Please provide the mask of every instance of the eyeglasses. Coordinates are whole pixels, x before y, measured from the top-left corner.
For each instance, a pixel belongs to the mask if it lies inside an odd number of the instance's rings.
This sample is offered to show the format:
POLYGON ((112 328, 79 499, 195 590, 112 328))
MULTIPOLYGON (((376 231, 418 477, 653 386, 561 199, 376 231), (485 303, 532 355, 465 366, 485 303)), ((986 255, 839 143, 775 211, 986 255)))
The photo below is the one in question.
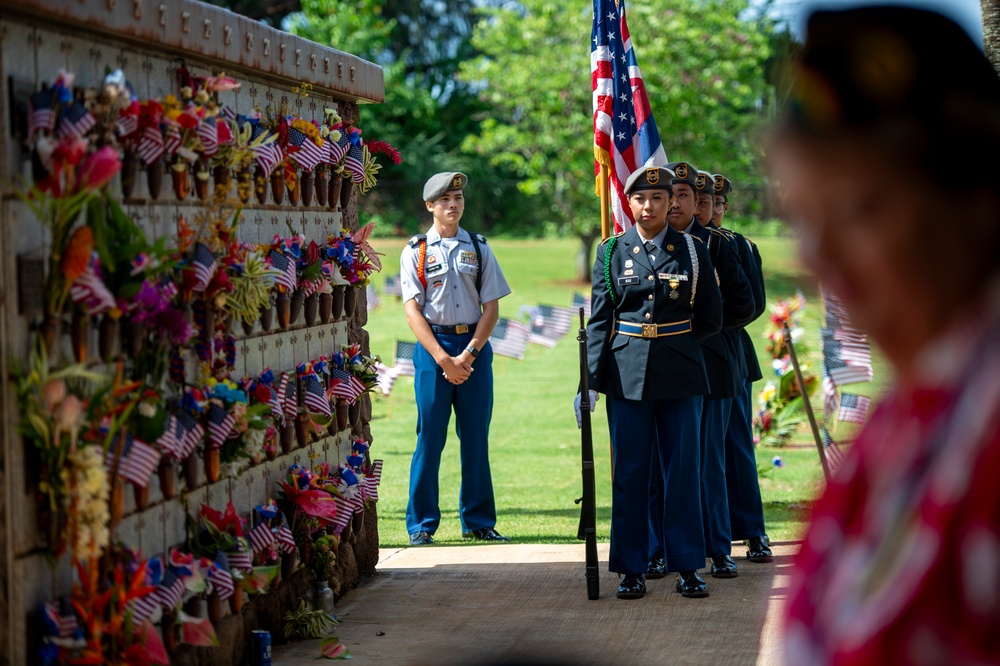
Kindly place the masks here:
POLYGON ((728 202, 724 200, 716 200, 713 205, 714 208, 721 208, 725 206, 728 202))

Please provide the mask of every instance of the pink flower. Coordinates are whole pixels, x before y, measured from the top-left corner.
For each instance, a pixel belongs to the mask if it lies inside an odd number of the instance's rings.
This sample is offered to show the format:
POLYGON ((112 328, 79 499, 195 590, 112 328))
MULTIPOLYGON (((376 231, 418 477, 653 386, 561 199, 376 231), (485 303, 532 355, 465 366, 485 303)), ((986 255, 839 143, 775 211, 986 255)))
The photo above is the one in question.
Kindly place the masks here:
POLYGON ((221 76, 216 77, 208 77, 205 81, 204 85, 207 90, 211 92, 218 92, 234 90, 240 88, 241 84, 231 77, 221 76))
POLYGON ((111 180, 121 169, 121 162, 117 150, 109 145, 104 147, 86 157, 79 167, 76 192, 86 189, 97 190, 111 180))

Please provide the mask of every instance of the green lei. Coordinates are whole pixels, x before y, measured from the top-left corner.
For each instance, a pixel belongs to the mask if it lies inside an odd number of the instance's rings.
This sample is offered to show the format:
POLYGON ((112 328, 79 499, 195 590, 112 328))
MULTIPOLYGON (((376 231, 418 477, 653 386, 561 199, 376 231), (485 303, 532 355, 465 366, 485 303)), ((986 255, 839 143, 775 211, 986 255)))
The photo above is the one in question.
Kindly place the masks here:
POLYGON ((616 235, 609 238, 607 247, 605 252, 604 265, 604 280, 606 285, 613 305, 616 303, 616 296, 612 280, 610 267, 612 257, 618 238, 616 235))

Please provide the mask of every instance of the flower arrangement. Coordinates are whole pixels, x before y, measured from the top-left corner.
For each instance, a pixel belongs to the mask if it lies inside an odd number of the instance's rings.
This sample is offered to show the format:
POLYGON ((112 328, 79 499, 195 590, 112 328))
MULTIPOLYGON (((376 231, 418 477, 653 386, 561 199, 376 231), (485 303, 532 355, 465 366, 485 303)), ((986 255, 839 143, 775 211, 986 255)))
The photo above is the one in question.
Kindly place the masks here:
MULTIPOLYGON (((791 340, 796 343, 798 352, 802 353, 800 339, 803 333, 802 320, 806 303, 804 295, 800 291, 795 297, 777 302, 771 307, 770 327, 767 333, 768 343, 767 348, 772 357, 772 367, 778 381, 768 381, 758 395, 759 411, 753 422, 756 443, 768 446, 782 446, 792 438, 806 418, 801 397, 791 364, 791 359, 784 330, 786 322, 791 333, 791 340)), ((808 366, 804 365, 803 372, 807 389, 811 392, 818 383, 816 376, 808 373, 808 366)))
POLYGON ((363 288, 367 286, 371 273, 380 271, 382 267, 380 258, 381 254, 374 250, 368 241, 374 226, 373 222, 353 233, 343 230, 338 234, 329 234, 327 242, 326 258, 334 262, 339 266, 342 277, 351 285, 363 288))

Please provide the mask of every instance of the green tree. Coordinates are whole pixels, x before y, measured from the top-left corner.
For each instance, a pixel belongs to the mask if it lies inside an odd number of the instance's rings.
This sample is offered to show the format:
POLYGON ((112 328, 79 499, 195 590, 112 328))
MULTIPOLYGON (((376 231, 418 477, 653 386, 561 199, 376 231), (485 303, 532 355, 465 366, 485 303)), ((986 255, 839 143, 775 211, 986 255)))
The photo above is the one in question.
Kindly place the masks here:
MULTIPOLYGON (((600 235, 599 201, 596 197, 593 164, 592 87, 590 82, 589 41, 592 18, 590 7, 544 0, 520 0, 517 4, 483 9, 487 19, 478 24, 471 43, 482 55, 462 66, 461 75, 471 85, 480 84, 480 98, 490 109, 481 119, 480 133, 466 139, 466 148, 495 164, 519 173, 522 190, 537 197, 556 230, 579 237, 578 273, 581 280, 588 281, 592 244, 600 235)), ((759 181, 754 140, 771 94, 765 71, 773 22, 758 13, 748 17, 748 0, 669 0, 663 3, 630 4, 627 11, 631 36, 668 158, 689 161, 704 169, 725 173, 738 185, 759 181)))

